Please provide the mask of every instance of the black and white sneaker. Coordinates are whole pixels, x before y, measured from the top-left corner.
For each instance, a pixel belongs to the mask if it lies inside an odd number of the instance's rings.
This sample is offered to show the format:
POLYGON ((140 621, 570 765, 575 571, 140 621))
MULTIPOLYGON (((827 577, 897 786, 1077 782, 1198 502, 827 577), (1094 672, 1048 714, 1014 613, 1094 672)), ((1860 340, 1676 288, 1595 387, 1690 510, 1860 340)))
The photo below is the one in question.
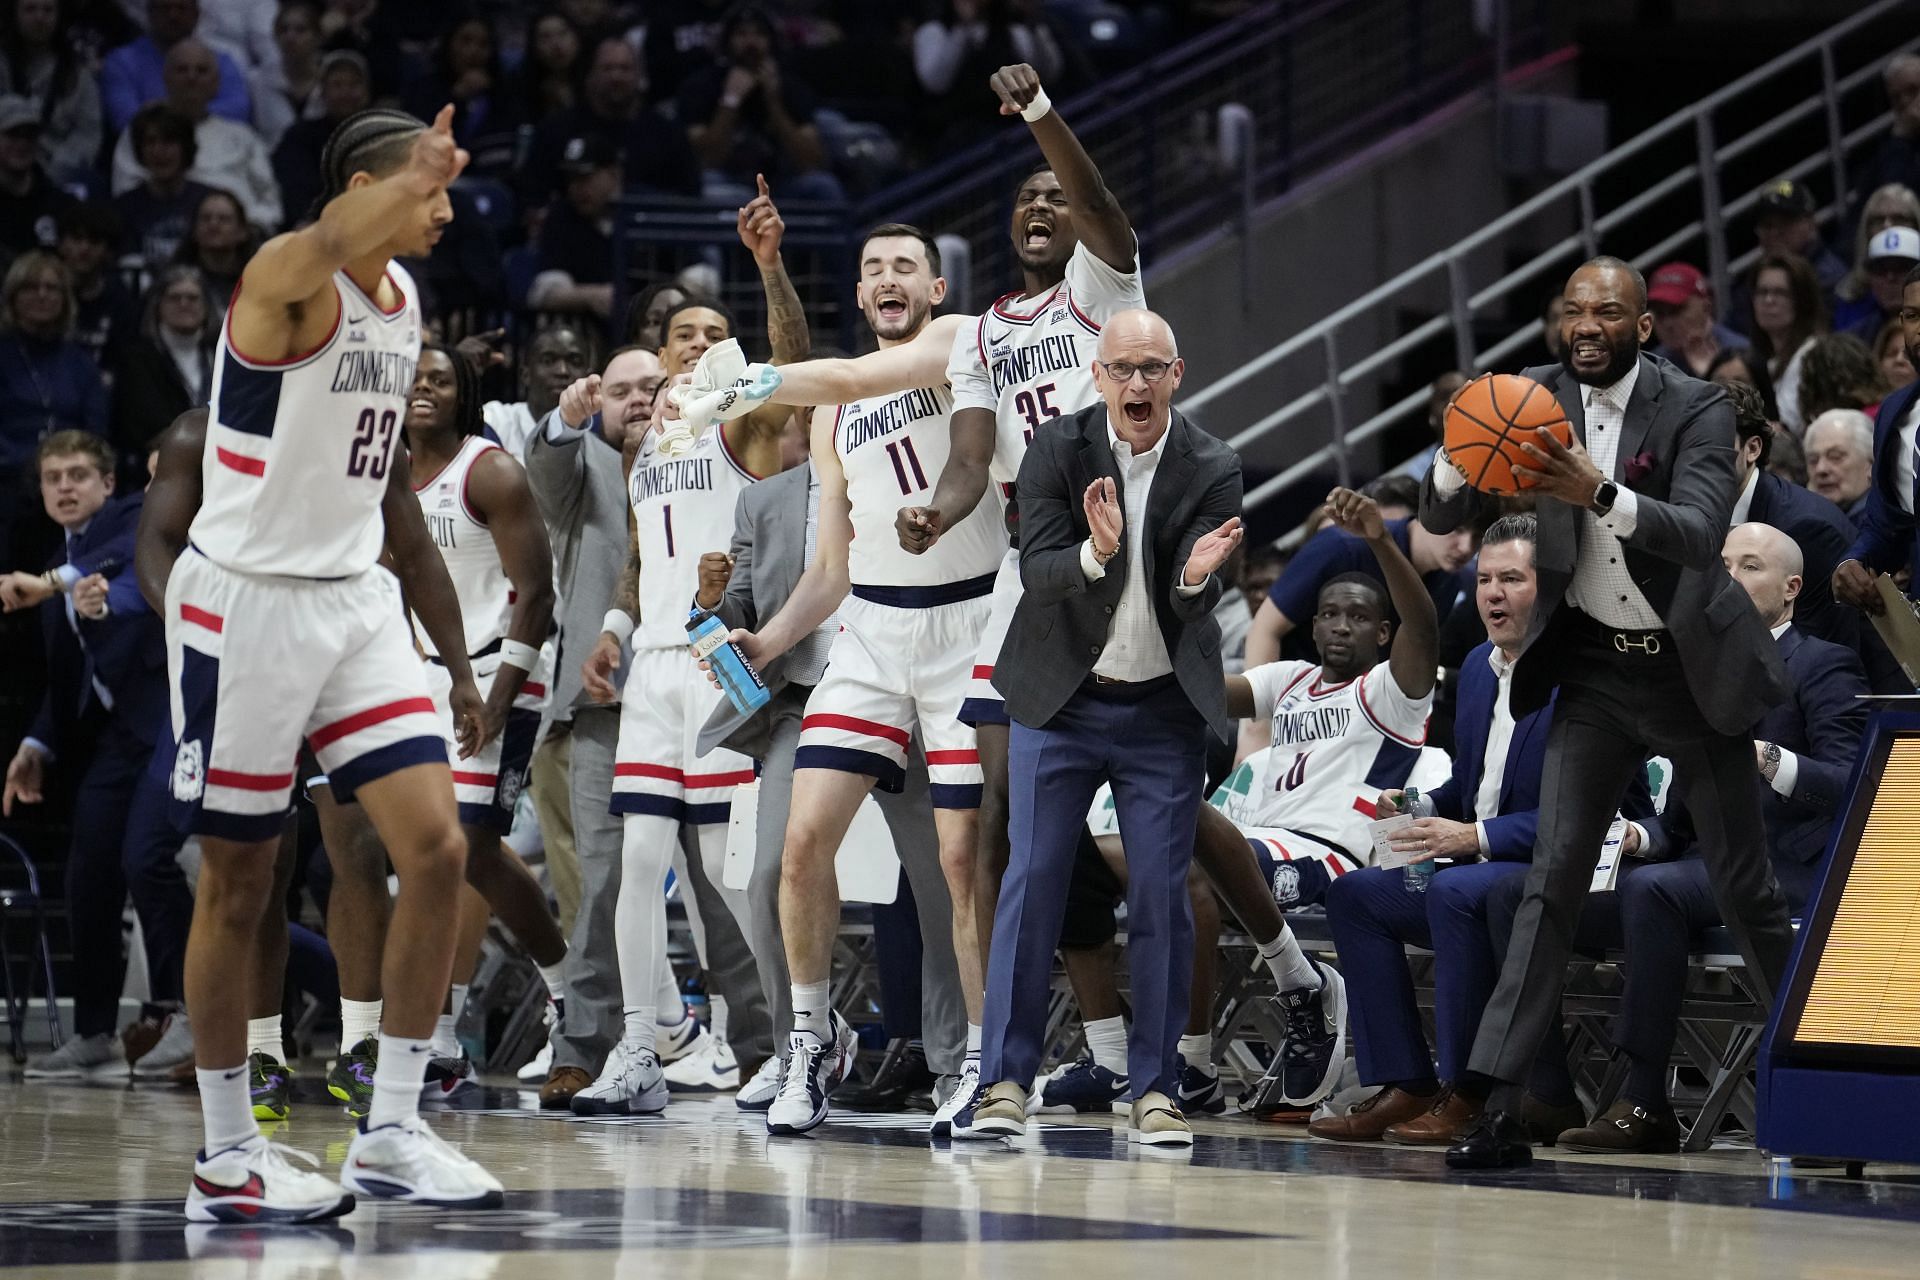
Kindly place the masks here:
POLYGON ((1281 1078, 1278 1101, 1301 1107, 1314 1106, 1333 1092, 1345 1057, 1346 991, 1340 973, 1309 957, 1323 983, 1316 989, 1296 988, 1280 992, 1276 998, 1285 1019, 1285 1038, 1276 1055, 1274 1066, 1281 1078))
POLYGON ((834 1048, 811 1033, 796 1031, 790 1034, 790 1050, 778 1091, 766 1112, 768 1133, 776 1135, 796 1135, 808 1132, 823 1122, 829 1112, 827 1079, 834 1048))

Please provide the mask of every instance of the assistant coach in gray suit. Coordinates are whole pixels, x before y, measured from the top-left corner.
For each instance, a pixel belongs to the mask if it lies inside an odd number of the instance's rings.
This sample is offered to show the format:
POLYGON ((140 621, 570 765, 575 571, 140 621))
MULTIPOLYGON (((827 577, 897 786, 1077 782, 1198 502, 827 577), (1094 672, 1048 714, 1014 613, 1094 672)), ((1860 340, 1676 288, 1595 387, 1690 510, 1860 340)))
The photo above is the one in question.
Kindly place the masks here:
POLYGON ((1093 374, 1102 402, 1036 430, 1016 482, 1021 528, 1020 567, 1024 591, 994 672, 1010 718, 1009 861, 994 920, 984 1013, 981 1079, 992 1086, 954 1119, 955 1138, 1024 1132, 1024 1101, 1040 1062, 1053 958, 1063 923, 1066 889, 1091 800, 1102 781, 1110 781, 1128 866, 1129 946, 1133 1016, 1128 1055, 1134 1140, 1156 1144, 1191 1143, 1191 1132, 1174 1101, 1192 961, 1193 929, 1186 879, 1204 783, 1207 731, 1228 732, 1219 628, 1210 615, 1223 590, 1215 571, 1240 542, 1241 468, 1236 454, 1170 408, 1184 368, 1165 320, 1138 309, 1113 315, 1102 333, 1093 374))
MULTIPOLYGON (((781 862, 792 790, 793 764, 807 699, 824 670, 838 620, 833 616, 760 673, 773 697, 750 717, 723 699, 697 738, 701 754, 721 745, 761 761, 754 866, 748 890, 752 948, 769 1005, 775 1046, 784 1059, 792 1020, 790 983, 779 917, 781 862)), ((811 559, 817 538, 818 484, 811 461, 743 489, 737 501, 731 560, 712 552, 702 558, 700 606, 711 609, 730 628, 753 630, 781 610, 811 559)), ((922 1035, 930 1068, 943 1075, 959 1075, 966 1048, 966 1014, 951 938, 951 901, 940 866, 924 755, 917 741, 910 753, 904 790, 897 794, 874 790, 914 897, 922 942, 922 1035)), ((736 1100, 741 1109, 764 1110, 778 1090, 777 1070, 743 1086, 736 1100)))
MULTIPOLYGON (((1733 927, 1750 970, 1768 999, 1783 975, 1792 937, 1787 908, 1769 865, 1752 728, 1788 691, 1776 645, 1745 592, 1723 569, 1720 552, 1734 499, 1734 412, 1722 391, 1640 351, 1651 331, 1644 279, 1624 261, 1602 257, 1581 266, 1567 283, 1562 324, 1566 365, 1525 371, 1554 392, 1574 428, 1574 447, 1562 447, 1543 430, 1527 448, 1538 519, 1536 604, 1509 694, 1516 717, 1542 707, 1558 685, 1544 763, 1537 844, 1501 977, 1480 1025, 1461 1091, 1488 1103, 1478 1123, 1447 1155, 1453 1168, 1516 1167, 1532 1162, 1528 1136, 1517 1115, 1524 1082, 1545 1029, 1557 1014, 1573 932, 1617 799, 1649 753, 1667 756, 1697 831, 1722 919, 1733 927)), ((1425 479, 1419 519, 1437 533, 1470 521, 1481 503, 1443 452, 1425 479)))

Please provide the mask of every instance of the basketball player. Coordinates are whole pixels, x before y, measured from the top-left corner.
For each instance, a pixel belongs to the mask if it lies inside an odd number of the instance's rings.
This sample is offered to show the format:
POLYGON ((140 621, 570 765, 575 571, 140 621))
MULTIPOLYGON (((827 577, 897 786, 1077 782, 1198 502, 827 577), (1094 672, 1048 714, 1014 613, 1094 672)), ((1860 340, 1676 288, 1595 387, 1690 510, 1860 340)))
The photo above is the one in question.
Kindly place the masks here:
POLYGON ((1366 540, 1387 583, 1387 599, 1373 577, 1356 573, 1338 575, 1323 586, 1311 628, 1323 663, 1276 661, 1225 679, 1229 715, 1270 720, 1273 746, 1251 789, 1222 811, 1202 805, 1194 855, 1256 942, 1275 979, 1288 1032, 1273 1065, 1282 1078, 1281 1100, 1299 1106, 1316 1102, 1330 1090, 1344 1058, 1345 985, 1338 973, 1305 956, 1280 912, 1321 902, 1332 879, 1371 862, 1370 818, 1380 792, 1405 786, 1424 743, 1437 672, 1437 613, 1419 575, 1394 540, 1373 500, 1346 489, 1335 489, 1326 502, 1335 525, 1366 540), (1389 602, 1402 621, 1384 663, 1391 630, 1389 602))
POLYGON ((203 859, 186 972, 206 1141, 197 1158, 185 1210, 193 1221, 308 1221, 346 1213, 357 1194, 445 1206, 494 1207, 504 1202, 501 1183, 432 1132, 417 1115, 433 1023, 449 980, 453 934, 444 907, 461 884, 465 856, 444 739, 407 628, 394 578, 376 566, 384 539, 380 509, 420 347, 420 310, 411 277, 390 259, 428 253, 451 216, 446 190, 468 159, 453 141, 449 104, 430 128, 396 110, 361 111, 336 127, 322 154, 323 207, 315 223, 271 239, 247 265, 226 317, 214 365, 202 503, 165 598, 176 751, 171 788, 186 829, 201 837, 203 859), (251 963, 272 883, 276 840, 289 802, 294 757, 304 737, 341 794, 357 797, 380 833, 401 881, 384 955, 385 1027, 370 1110, 349 1147, 339 1183, 293 1166, 260 1134, 249 1103, 245 1022, 253 1004, 251 963))
MULTIPOLYGON (((746 934, 745 894, 720 888, 732 789, 754 777, 751 759, 723 750, 696 756, 697 736, 720 695, 701 676, 689 649, 685 623, 697 589, 700 557, 730 546, 736 497, 743 486, 780 469, 780 443, 792 410, 768 406, 728 423, 685 432, 679 423, 629 436, 630 553, 597 644, 582 668, 586 690, 600 701, 622 700, 611 811, 623 815, 622 873, 616 909, 616 935, 623 993, 623 1034, 593 1083, 573 1096, 571 1107, 579 1115, 625 1115, 663 1111, 668 1097, 656 1046, 655 1021, 667 937, 663 883, 677 845, 699 862, 746 934), (623 692, 616 695, 611 679, 629 639, 634 653, 623 692)), ((785 226, 762 181, 759 196, 738 212, 737 229, 759 266, 769 301, 769 330, 775 364, 796 361, 810 343, 805 317, 778 253, 785 226)), ((707 349, 733 335, 732 316, 716 302, 689 298, 666 314, 661 364, 668 376, 690 371, 707 349)), ((600 407, 600 379, 589 376, 563 392, 558 412, 564 425, 578 428, 600 407)))

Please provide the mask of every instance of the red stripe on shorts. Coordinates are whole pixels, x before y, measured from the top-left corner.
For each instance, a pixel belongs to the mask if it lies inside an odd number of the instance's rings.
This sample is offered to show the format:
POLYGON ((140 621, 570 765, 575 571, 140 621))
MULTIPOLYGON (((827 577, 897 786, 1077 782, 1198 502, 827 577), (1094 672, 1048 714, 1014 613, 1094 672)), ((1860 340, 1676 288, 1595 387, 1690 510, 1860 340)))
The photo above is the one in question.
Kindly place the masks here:
POLYGON ((451 774, 454 783, 474 786, 491 787, 497 785, 499 775, 456 771, 451 774))
POLYGON ((216 633, 223 632, 224 618, 194 605, 182 604, 180 611, 181 620, 186 623, 192 623, 216 633))
POLYGON ((803 716, 802 732, 812 728, 839 729, 891 741, 904 749, 910 745, 910 735, 907 731, 876 722, 844 715, 822 713, 803 716))
POLYGON ((686 789, 708 789, 743 785, 753 782, 756 776, 752 768, 722 773, 684 775, 686 789))
POLYGON ((925 754, 928 766, 941 765, 959 765, 978 764, 979 758, 977 750, 966 749, 962 750, 929 751, 925 754))
POLYGON ((256 774, 220 769, 208 769, 206 777, 207 785, 253 791, 271 791, 291 787, 294 776, 291 772, 277 775, 256 774))
POLYGON ((614 773, 616 777, 641 777, 676 783, 684 783, 685 773, 680 769, 662 765, 643 763, 616 763, 614 773))
POLYGON ((429 698, 409 698, 370 708, 323 727, 309 735, 309 744, 316 751, 346 736, 377 724, 409 714, 434 715, 436 709, 429 698))
POLYGON ((216 446, 216 454, 219 461, 229 468, 238 472, 256 477, 264 475, 266 464, 264 460, 251 457, 231 451, 223 447, 216 446))
POLYGON ((977 679, 990 680, 993 674, 994 667, 990 665, 977 665, 972 668, 972 678, 977 679))

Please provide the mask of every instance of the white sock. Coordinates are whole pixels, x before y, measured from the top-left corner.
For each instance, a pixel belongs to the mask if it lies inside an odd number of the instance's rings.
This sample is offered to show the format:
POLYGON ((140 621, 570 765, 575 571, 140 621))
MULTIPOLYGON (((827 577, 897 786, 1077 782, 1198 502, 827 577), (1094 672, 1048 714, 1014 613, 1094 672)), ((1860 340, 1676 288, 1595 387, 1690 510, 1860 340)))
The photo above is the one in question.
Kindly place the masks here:
POLYGON ((965 1058, 976 1061, 981 1057, 983 1037, 983 1029, 979 1024, 968 1023, 967 1028, 967 1034, 965 1058))
POLYGON ((1259 945, 1259 953, 1269 968, 1278 990, 1285 991, 1303 988, 1317 989, 1323 984, 1320 975, 1304 954, 1290 928, 1283 923, 1282 932, 1277 938, 1259 945))
POLYGON ((1088 1046, 1095 1064, 1121 1076, 1127 1073, 1127 1034, 1124 1019, 1118 1016, 1084 1022, 1084 1030, 1088 1046))
POLYGON ((1178 1043, 1178 1051, 1181 1057, 1187 1064, 1200 1069, 1211 1069, 1212 1036, 1208 1033, 1182 1035, 1178 1043))
POLYGON ((448 1009, 446 1015, 456 1023, 462 1015, 467 1001, 470 988, 468 984, 452 984, 449 990, 448 1009))
POLYGON ((564 1000, 565 988, 562 976, 564 961, 550 966, 536 966, 548 990, 551 999, 557 1004, 564 1000))
POLYGON ((828 1043, 832 1036, 831 1023, 830 980, 807 984, 793 983, 790 990, 793 1012, 793 1030, 813 1035, 822 1043, 828 1043))
POLYGON ((379 999, 368 1001, 356 1001, 343 998, 340 1002, 342 1027, 341 1039, 343 1052, 347 1051, 365 1039, 378 1038, 383 1002, 379 999))
POLYGON ((204 1152, 210 1156, 239 1145, 258 1135, 259 1129, 253 1115, 247 1066, 243 1065, 222 1069, 196 1069, 205 1135, 204 1152))
POLYGON ((623 1042, 632 1047, 640 1048, 650 1052, 657 1052, 655 1008, 650 1006, 624 1005, 623 1010, 623 1042))
POLYGON ((460 1052, 459 1044, 455 1030, 455 1014, 443 1013, 437 1017, 430 1043, 436 1056, 457 1057, 460 1052))
POLYGON ((725 997, 713 994, 709 999, 709 1009, 710 1015, 709 1030, 719 1043, 726 1043, 728 1036, 728 1004, 725 997))
POLYGON ((277 1013, 268 1017, 250 1019, 248 1023, 248 1054, 262 1053, 279 1062, 284 1054, 281 1031, 281 1016, 277 1013))
POLYGON ((379 1038, 379 1050, 374 1076, 374 1094, 366 1121, 366 1128, 370 1130, 388 1124, 400 1123, 417 1116, 420 1093, 433 1047, 432 1041, 411 1039, 383 1033, 379 1038))

